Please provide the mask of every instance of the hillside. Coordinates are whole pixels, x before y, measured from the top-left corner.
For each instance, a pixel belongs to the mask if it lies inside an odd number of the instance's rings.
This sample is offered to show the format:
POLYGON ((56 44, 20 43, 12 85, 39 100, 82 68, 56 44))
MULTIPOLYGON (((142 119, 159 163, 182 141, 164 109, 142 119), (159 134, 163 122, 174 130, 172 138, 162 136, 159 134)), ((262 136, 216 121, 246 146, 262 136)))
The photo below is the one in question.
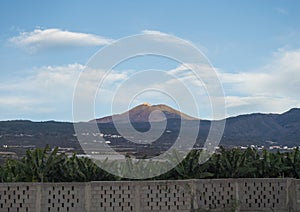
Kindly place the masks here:
POLYGON ((225 137, 223 140, 225 143, 238 145, 240 143, 243 145, 247 144, 250 142, 263 145, 271 142, 269 141, 275 142, 280 145, 300 145, 300 109, 294 108, 282 114, 261 114, 259 113, 246 115, 242 115, 235 117, 228 118, 226 121, 226 126, 224 135, 225 137))

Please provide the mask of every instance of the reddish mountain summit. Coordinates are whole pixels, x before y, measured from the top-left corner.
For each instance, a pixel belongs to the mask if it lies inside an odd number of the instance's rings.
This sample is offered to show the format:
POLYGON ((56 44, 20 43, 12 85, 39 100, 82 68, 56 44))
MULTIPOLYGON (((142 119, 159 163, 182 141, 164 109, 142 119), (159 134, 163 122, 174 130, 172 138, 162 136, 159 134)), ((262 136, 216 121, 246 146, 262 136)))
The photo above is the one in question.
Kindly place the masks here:
POLYGON ((123 113, 105 117, 97 119, 95 120, 99 123, 111 123, 114 121, 113 120, 118 122, 121 123, 126 123, 129 122, 127 118, 129 114, 130 121, 134 123, 143 122, 157 122, 162 121, 166 119, 180 119, 180 118, 184 120, 200 120, 198 119, 190 116, 172 108, 164 104, 152 105, 148 103, 144 103, 142 104, 137 106, 123 113))

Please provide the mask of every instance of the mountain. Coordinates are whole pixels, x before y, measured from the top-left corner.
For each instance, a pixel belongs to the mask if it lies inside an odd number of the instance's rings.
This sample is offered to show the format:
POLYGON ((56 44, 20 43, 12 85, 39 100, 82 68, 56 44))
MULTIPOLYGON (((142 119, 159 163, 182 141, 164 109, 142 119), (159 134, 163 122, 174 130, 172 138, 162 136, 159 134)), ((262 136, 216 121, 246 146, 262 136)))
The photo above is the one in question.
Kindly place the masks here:
MULTIPOLYGON (((154 155, 161 151, 168 149, 177 137, 182 124, 189 129, 196 126, 200 126, 197 142, 200 147, 206 139, 208 132, 213 121, 207 120, 200 120, 187 115, 168 106, 164 105, 152 105, 144 103, 135 107, 124 113, 97 119, 98 126, 105 139, 111 142, 111 146, 117 150, 126 149, 130 149, 134 152, 140 152, 142 154, 154 155), (119 134, 112 121, 113 117, 115 118, 126 126, 129 124, 125 118, 128 114, 131 122, 138 131, 147 131, 151 127, 148 121, 150 115, 150 120, 157 122, 160 127, 159 122, 166 118, 167 122, 166 129, 161 137, 150 145, 146 146, 137 144, 117 135, 119 134), (181 122, 180 117, 185 121, 181 122), (158 111, 162 111, 163 115, 158 111)), ((226 123, 225 130, 220 144, 224 146, 245 146, 253 144, 268 146, 269 145, 300 146, 300 108, 294 108, 282 114, 268 114, 256 113, 227 118, 226 123)), ((0 121, 0 151, 12 151, 20 155, 24 154, 27 148, 40 147, 44 147, 47 143, 51 146, 59 146, 65 148, 73 148, 79 152, 82 151, 74 130, 73 124, 83 124, 88 127, 93 124, 89 122, 81 123, 73 123, 49 121, 45 122, 37 122, 16 120, 14 121, 0 121)), ((96 134, 94 139, 98 139, 96 134)))
POLYGON ((280 145, 300 145, 300 108, 294 108, 282 114, 265 114, 257 113, 244 115, 240 115, 236 117, 231 117, 226 119, 226 125, 224 135, 224 142, 238 145, 239 143, 243 144, 252 143, 264 145, 271 142, 275 142, 280 145))
MULTIPOLYGON (((224 133, 221 142, 222 145, 235 146, 240 146, 254 144, 266 146, 270 144, 287 145, 291 146, 300 145, 300 108, 294 108, 282 114, 268 114, 256 113, 227 118, 224 133)), ((186 124, 191 123, 190 127, 192 127, 200 123, 200 130, 198 138, 199 138, 201 144, 206 138, 212 121, 208 120, 200 120, 187 115, 166 105, 152 105, 145 103, 135 107, 128 111, 123 113, 102 118, 96 119, 97 123, 103 126, 109 125, 113 128, 113 119, 120 123, 128 124, 128 120, 125 119, 129 114, 130 120, 134 126, 142 131, 149 129, 149 125, 145 124, 145 123, 149 122, 149 117, 151 113, 151 121, 158 122, 167 119, 167 130, 178 131, 181 125, 180 116, 186 124), (165 116, 163 116, 159 113, 155 113, 157 110, 162 112, 165 116)))
POLYGON ((97 123, 106 124, 113 123, 113 120, 118 122, 119 123, 127 123, 128 121, 128 115, 131 123, 143 123, 151 121, 152 122, 158 122, 171 119, 176 119, 180 120, 181 118, 186 121, 199 120, 199 119, 190 116, 163 104, 155 105, 151 105, 148 103, 144 103, 142 104, 137 106, 133 108, 128 111, 121 114, 118 114, 97 119, 96 120, 97 123))

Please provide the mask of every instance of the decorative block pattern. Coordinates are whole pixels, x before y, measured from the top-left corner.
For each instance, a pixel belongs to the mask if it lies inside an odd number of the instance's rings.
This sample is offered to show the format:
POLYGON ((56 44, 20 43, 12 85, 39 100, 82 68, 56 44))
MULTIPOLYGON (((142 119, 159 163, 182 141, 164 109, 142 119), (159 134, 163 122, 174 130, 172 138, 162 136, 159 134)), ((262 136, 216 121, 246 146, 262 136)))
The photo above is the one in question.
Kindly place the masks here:
POLYGON ((16 184, 8 183, 4 183, 0 184, 0 211, 3 212, 31 212, 35 211, 36 203, 36 187, 34 183, 14 183, 16 184))
POLYGON ((293 198, 294 208, 298 209, 294 211, 298 211, 300 212, 300 181, 298 178, 297 180, 293 180, 293 184, 292 184, 294 191, 294 192, 291 197, 291 194, 290 197, 292 200, 293 198))
POLYGON ((77 212, 75 211, 81 212, 85 211, 85 185, 82 183, 45 183, 43 184, 41 205, 42 211, 49 212, 77 212))
POLYGON ((287 198, 288 193, 287 192, 287 179, 239 179, 239 196, 240 200, 241 210, 250 208, 253 210, 258 210, 267 209, 271 211, 274 210, 279 210, 288 211, 287 198))
POLYGON ((300 180, 292 179, 213 179, 211 180, 189 180, 167 181, 135 181, 72 183, 0 183, 0 212, 89 212, 104 212, 113 211, 136 212, 145 212, 156 211, 165 212, 170 211, 175 212, 202 211, 273 211, 279 212, 292 211, 300 211, 300 180))
POLYGON ((140 187, 141 207, 145 212, 149 211, 181 211, 179 212, 186 211, 190 211, 191 205, 190 181, 148 181, 140 183, 140 187))
POLYGON ((131 211, 135 211, 135 189, 134 182, 91 182, 91 211, 94 212, 102 211, 100 212, 115 211, 122 211, 126 212, 131 211))
POLYGON ((214 210, 229 209, 235 207, 237 201, 236 192, 236 185, 234 181, 235 180, 221 180, 217 179, 219 180, 197 180, 195 181, 196 185, 196 193, 195 197, 196 203, 196 207, 199 209, 210 210, 210 211, 214 210))

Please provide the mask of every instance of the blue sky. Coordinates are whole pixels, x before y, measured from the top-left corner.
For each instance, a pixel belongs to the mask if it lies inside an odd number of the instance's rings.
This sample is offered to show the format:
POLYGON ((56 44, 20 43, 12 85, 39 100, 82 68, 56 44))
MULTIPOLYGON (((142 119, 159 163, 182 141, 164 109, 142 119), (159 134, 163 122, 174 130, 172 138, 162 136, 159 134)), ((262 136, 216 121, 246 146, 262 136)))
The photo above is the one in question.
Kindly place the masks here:
MULTIPOLYGON (((300 82, 300 1, 160 1, 49 1, 45 2, 35 1, 9 1, 3 0, 0 5, 0 120, 17 119, 46 120, 72 120, 72 97, 75 84, 79 74, 92 55, 111 42, 120 38, 144 32, 145 30, 171 34, 191 42, 204 52, 218 72, 224 88, 228 116, 256 112, 282 112, 294 107, 300 107, 300 82)), ((126 76, 126 70, 133 72, 137 69, 152 68, 169 70, 181 65, 155 58, 149 58, 122 65, 115 71, 118 77, 126 76)), ((100 101, 96 111, 97 117, 110 114, 110 107, 104 102, 100 101)), ((170 103, 152 95, 150 103, 170 103)), ((210 118, 209 112, 204 110, 198 115, 202 118, 210 118)), ((113 86, 108 85, 107 89, 115 90, 113 86)), ((145 96, 138 101, 147 100, 145 96)), ((191 111, 183 111, 192 115, 191 111)))

